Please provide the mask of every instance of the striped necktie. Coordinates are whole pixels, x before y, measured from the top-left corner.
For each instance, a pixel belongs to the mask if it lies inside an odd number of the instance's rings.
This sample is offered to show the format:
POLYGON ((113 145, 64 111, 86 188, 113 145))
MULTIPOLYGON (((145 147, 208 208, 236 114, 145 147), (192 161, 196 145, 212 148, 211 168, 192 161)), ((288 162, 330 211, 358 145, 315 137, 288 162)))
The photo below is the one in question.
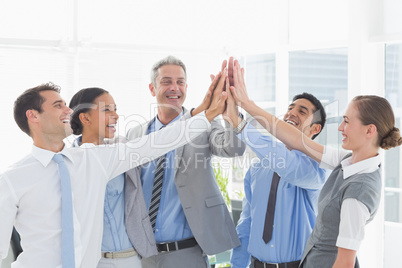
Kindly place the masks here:
POLYGON ((73 214, 72 193, 71 188, 70 177, 69 172, 63 158, 63 155, 59 154, 54 154, 53 160, 58 164, 60 180, 61 184, 61 203, 62 225, 62 268, 74 268, 75 266, 74 237, 73 214))
MULTIPOLYGON (((149 215, 153 231, 155 231, 155 227, 157 215, 159 210, 159 206, 161 197, 162 187, 163 183, 164 171, 166 159, 166 155, 162 155, 162 156, 158 158, 157 163, 155 168, 155 172, 153 188, 151 197, 151 201, 148 213, 149 215)), ((166 126, 162 126, 161 129, 164 127, 166 126)))

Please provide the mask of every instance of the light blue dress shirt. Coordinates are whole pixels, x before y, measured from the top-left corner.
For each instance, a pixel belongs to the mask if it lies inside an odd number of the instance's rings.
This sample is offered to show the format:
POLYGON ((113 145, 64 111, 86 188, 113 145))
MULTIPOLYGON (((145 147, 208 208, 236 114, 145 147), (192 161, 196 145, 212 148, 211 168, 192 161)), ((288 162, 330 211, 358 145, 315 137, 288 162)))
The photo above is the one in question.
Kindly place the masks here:
MULTIPOLYGON (((166 154, 166 163, 163 180, 162 190, 160 204, 155 226, 155 238, 157 243, 180 240, 188 238, 193 236, 183 210, 174 180, 175 178, 175 161, 179 161, 175 157, 175 149, 166 154)), ((141 181, 142 181, 144 197, 147 209, 149 210, 153 187, 154 177, 154 173, 157 160, 156 160, 143 166, 141 172, 141 181)), ((157 118, 150 124, 147 135, 164 126, 157 118)), ((170 124, 177 120, 183 115, 183 110, 176 118, 169 123, 170 124)))
POLYGON ((288 150, 283 144, 263 135, 249 123, 238 136, 258 155, 259 162, 252 164, 245 177, 244 181, 245 197, 243 201, 243 210, 237 228, 242 245, 233 249, 231 260, 233 268, 243 268, 248 267, 251 255, 262 262, 277 263, 290 262, 300 260, 306 243, 315 223, 319 192, 325 181, 325 170, 319 168, 319 163, 300 152, 295 150, 288 150), (262 239, 269 194, 274 170, 281 178, 279 182, 277 193, 273 232, 271 241, 266 244, 262 239))
MULTIPOLYGON (((134 248, 133 247, 126 232, 124 214, 124 206, 125 208, 124 199, 124 174, 121 174, 108 182, 106 188, 104 206, 103 229, 102 248, 101 246, 102 252, 112 252, 123 251, 134 248)), ((73 147, 78 147, 82 142, 82 135, 74 141, 73 147)))

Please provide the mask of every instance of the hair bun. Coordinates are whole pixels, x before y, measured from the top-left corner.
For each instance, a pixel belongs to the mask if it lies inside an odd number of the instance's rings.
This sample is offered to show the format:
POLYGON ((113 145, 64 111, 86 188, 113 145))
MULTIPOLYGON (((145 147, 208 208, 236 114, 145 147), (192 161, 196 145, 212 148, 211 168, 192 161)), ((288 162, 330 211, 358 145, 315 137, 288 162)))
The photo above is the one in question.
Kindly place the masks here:
POLYGON ((398 128, 394 127, 388 134, 388 135, 384 137, 381 143, 381 148, 387 150, 401 145, 402 143, 402 139, 400 135, 400 131, 398 128))

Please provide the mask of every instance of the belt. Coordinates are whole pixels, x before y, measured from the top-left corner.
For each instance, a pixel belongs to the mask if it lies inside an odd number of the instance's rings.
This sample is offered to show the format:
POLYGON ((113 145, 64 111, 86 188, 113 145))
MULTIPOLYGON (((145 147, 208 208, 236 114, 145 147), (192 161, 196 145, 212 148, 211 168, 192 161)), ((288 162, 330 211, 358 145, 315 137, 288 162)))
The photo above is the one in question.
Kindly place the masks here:
POLYGON ((256 259, 254 262, 254 267, 257 268, 298 268, 300 263, 300 261, 289 262, 285 263, 265 263, 260 261, 256 259))
POLYGON ((133 249, 128 249, 130 250, 115 252, 103 252, 101 253, 101 257, 106 258, 113 258, 111 259, 120 258, 125 258, 137 255, 137 252, 133 249))
POLYGON ((171 242, 165 243, 161 243, 156 245, 158 250, 158 252, 167 252, 174 251, 187 248, 193 247, 197 245, 197 240, 196 242, 195 238, 190 238, 188 239, 171 242))

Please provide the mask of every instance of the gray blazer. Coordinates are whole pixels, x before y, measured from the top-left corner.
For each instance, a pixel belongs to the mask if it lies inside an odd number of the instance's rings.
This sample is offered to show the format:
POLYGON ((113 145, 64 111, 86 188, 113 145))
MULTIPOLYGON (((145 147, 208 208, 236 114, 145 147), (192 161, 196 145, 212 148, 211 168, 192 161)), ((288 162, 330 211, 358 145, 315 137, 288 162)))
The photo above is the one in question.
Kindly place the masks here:
MULTIPOLYGON (((146 207, 140 177, 140 168, 138 167, 128 170, 125 174, 124 197, 125 195, 125 219, 126 231, 131 242, 137 253, 143 257, 149 257, 158 253, 152 228, 146 207)), ((106 144, 110 144, 118 142, 124 143, 128 141, 126 138, 120 136, 113 140, 105 141, 106 144)))
POLYGON ((157 254, 156 243, 144 199, 140 177, 140 168, 135 168, 125 172, 125 216, 126 230, 129 238, 136 251, 143 257, 149 257, 157 254))
MULTIPOLYGON (((196 240, 204 252, 209 255, 216 254, 240 245, 234 224, 218 187, 211 163, 211 154, 222 157, 233 157, 242 155, 245 151, 246 145, 240 140, 235 135, 232 128, 226 122, 226 128, 223 127, 218 119, 211 121, 211 129, 202 134, 190 143, 175 150, 175 183, 182 206, 187 220, 196 240)), ((149 126, 153 121, 147 123, 131 129, 127 133, 127 139, 134 139, 146 134, 149 126)), ((136 196, 127 194, 126 197, 126 211, 130 211, 134 201, 130 199, 136 196)), ((184 108, 184 116, 179 120, 184 120, 191 117, 190 113, 184 108)), ((127 224, 136 217, 132 214, 126 214, 126 220, 127 224)), ((131 232, 128 230, 129 237, 131 232)))

